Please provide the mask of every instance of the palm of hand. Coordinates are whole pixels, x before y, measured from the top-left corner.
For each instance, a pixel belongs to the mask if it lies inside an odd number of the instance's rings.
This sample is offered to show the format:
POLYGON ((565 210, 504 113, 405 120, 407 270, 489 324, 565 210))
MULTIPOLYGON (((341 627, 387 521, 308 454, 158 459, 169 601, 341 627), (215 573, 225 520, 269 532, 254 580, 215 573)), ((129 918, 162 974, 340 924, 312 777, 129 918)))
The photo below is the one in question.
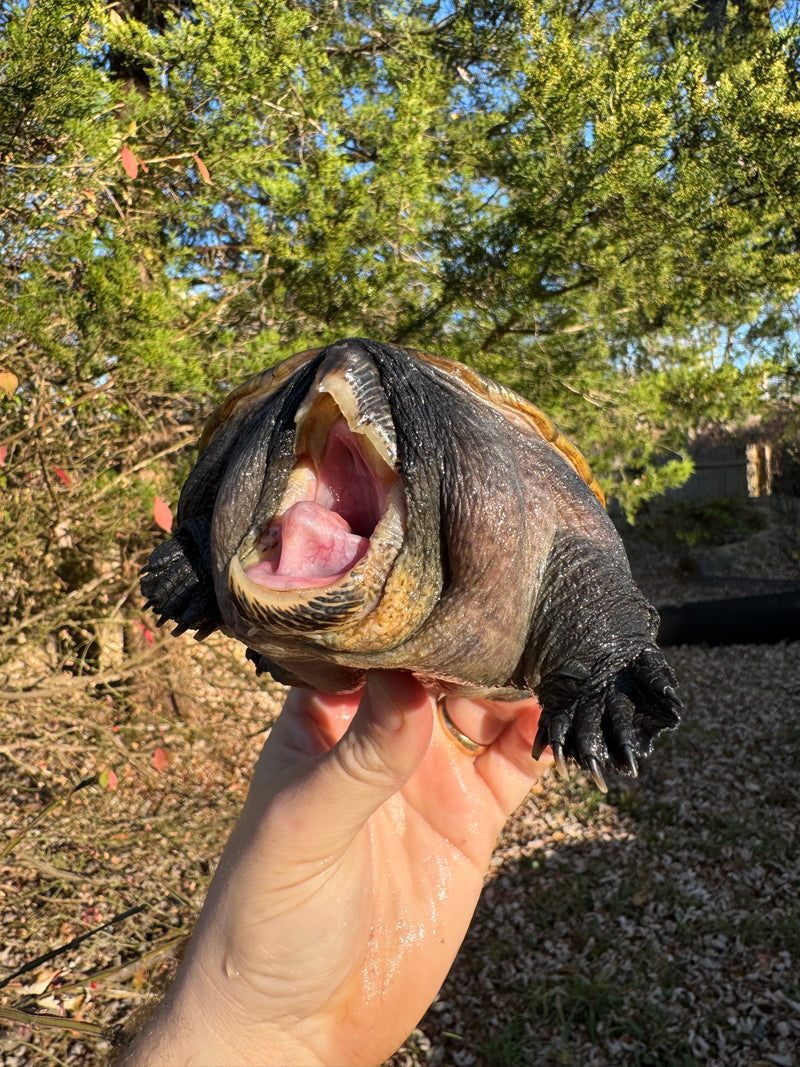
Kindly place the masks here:
MULTIPOLYGON (((398 704, 411 711, 393 742, 402 752, 396 785, 416 766, 405 784, 370 814, 347 802, 343 794, 386 772, 373 744, 374 729, 336 746, 357 709, 360 694, 338 697, 294 690, 263 751, 243 816, 225 853, 204 916, 228 915, 224 954, 215 964, 225 972, 242 1026, 258 1031, 258 1019, 269 1018, 310 1052, 309 1062, 378 1063, 399 1046, 433 999, 449 969, 474 911, 498 831, 549 761, 534 762, 529 754, 539 714, 534 701, 505 706, 453 700, 452 706, 492 743, 476 758, 457 750, 435 716, 435 699, 408 676, 391 675, 391 691, 398 704)), ((370 686, 363 701, 374 706, 386 695, 370 686)))

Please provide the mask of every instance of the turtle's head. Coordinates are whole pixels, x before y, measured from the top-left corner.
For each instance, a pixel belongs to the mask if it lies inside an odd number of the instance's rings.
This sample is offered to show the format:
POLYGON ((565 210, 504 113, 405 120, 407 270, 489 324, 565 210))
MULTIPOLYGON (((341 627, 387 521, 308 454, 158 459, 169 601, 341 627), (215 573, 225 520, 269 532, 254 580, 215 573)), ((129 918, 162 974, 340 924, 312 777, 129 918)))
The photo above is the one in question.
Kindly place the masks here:
MULTIPOLYGON (((424 539, 438 556, 438 499, 421 501, 422 485, 417 484, 409 507, 392 406, 403 401, 386 389, 374 352, 379 346, 386 357, 389 347, 352 339, 294 357, 251 380, 229 396, 204 431, 198 463, 182 493, 179 523, 212 504, 210 539, 213 582, 224 628, 267 658, 306 658, 312 641, 317 660, 328 652, 379 652, 403 642, 429 615, 440 592, 441 570, 435 565, 419 568, 419 542, 424 539), (409 511, 414 529, 409 538, 409 511)), ((391 349, 395 362, 410 358, 403 350, 391 349)))
POLYGON ((262 428, 252 436, 252 450, 268 457, 261 486, 244 484, 236 462, 223 479, 216 507, 221 519, 213 525, 212 552, 218 566, 217 593, 228 628, 254 647, 270 653, 276 639, 299 633, 314 634, 321 647, 344 649, 363 646, 365 638, 374 647, 383 647, 405 636, 393 630, 388 614, 378 608, 385 600, 389 578, 401 562, 407 527, 407 509, 392 412, 376 365, 359 342, 343 342, 324 350, 310 382, 296 378, 287 386, 287 393, 269 391, 259 414, 252 410, 249 418, 262 428), (273 461, 273 444, 291 414, 292 432, 278 449, 282 456, 291 438, 291 451, 281 463, 273 461), (274 407, 281 406, 281 418, 273 417, 274 407))

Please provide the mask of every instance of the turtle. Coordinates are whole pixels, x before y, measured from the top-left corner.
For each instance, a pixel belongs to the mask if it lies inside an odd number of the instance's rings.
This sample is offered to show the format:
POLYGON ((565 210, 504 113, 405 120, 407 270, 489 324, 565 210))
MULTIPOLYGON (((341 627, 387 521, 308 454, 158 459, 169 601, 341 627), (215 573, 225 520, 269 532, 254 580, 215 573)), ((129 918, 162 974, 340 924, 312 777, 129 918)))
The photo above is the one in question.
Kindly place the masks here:
POLYGON ((140 579, 146 606, 201 639, 217 628, 243 642, 257 669, 286 684, 342 693, 358 690, 370 668, 406 670, 437 692, 493 700, 517 700, 535 694, 542 708, 532 754, 538 759, 548 744, 563 775, 570 759, 589 771, 602 790, 607 766, 634 776, 658 733, 678 725, 680 704, 673 672, 655 643, 659 616, 634 583, 623 544, 604 506, 604 494, 576 446, 533 403, 471 368, 440 356, 364 338, 350 338, 292 355, 233 389, 210 418, 200 437, 198 458, 182 489, 173 535, 154 549, 140 579))

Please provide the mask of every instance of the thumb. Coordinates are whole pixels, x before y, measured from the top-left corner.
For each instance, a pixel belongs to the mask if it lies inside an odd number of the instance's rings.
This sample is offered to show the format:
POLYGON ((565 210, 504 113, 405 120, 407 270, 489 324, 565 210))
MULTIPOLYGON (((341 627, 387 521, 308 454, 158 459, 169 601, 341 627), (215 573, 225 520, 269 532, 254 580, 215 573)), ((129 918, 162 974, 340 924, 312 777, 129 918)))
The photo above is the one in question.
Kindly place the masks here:
POLYGON ((315 759, 297 786, 294 804, 301 803, 305 811, 303 848, 324 853, 345 848, 380 806, 402 788, 419 766, 429 746, 433 727, 433 699, 411 675, 399 672, 371 671, 359 706, 346 732, 332 748, 315 759))

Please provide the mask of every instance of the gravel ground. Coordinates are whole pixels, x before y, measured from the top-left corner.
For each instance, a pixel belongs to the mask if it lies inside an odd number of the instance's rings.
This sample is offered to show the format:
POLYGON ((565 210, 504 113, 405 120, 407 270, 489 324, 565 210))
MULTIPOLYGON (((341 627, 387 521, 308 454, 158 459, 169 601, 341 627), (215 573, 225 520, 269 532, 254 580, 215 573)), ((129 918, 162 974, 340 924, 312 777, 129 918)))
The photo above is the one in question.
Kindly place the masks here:
MULTIPOLYGON (((800 642, 776 645, 669 649, 686 706, 683 727, 660 743, 638 780, 618 779, 604 798, 577 772, 567 784, 546 776, 501 836, 477 915, 440 997, 392 1063, 393 1067, 513 1067, 527 1064, 791 1067, 800 1060, 800 642)), ((177 949, 203 898, 219 850, 239 808, 266 723, 280 702, 280 690, 255 681, 240 652, 214 637, 204 646, 157 638, 147 670, 170 681, 164 688, 101 697, 60 687, 54 699, 44 660, 35 660, 34 694, 10 704, 0 740, 0 810, 8 843, 0 857, 0 898, 4 935, 0 950, 0 1063, 9 1067, 51 1063, 93 1067, 106 1061, 109 1045, 101 1031, 78 1034, 29 1021, 18 1026, 4 1011, 41 1011, 87 1023, 93 1031, 113 1030, 170 977, 177 949), (114 767, 117 788, 74 785, 114 767)), ((800 515, 789 511, 772 513, 765 530, 739 543, 689 551, 633 535, 629 548, 637 579, 656 604, 765 591, 800 579, 800 515)))
POLYGON ((395 1063, 457 1064, 648 1064, 792 1065, 800 1062, 800 800, 798 796, 800 757, 800 644, 765 647, 681 648, 671 655, 687 706, 683 737, 662 743, 638 782, 618 782, 604 801, 581 779, 565 786, 552 780, 541 795, 531 797, 505 830, 477 916, 441 996, 419 1030, 419 1044, 425 1053, 396 1057, 395 1063))

